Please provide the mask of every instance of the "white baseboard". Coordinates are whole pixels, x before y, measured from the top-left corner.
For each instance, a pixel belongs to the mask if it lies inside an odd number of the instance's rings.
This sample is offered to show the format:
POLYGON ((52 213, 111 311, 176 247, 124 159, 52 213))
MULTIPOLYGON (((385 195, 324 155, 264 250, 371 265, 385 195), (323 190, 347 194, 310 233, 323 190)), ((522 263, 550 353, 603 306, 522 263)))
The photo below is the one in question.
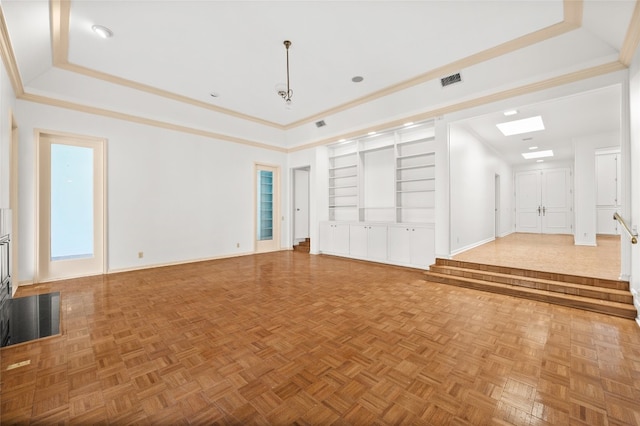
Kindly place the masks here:
POLYGON ((452 251, 451 256, 455 256, 456 255, 466 251, 477 247, 490 242, 495 241, 495 237, 490 237, 490 238, 471 244, 461 248, 454 251, 452 251))
POLYGON ((154 264, 147 265, 136 267, 113 269, 108 270, 105 274, 110 274, 126 272, 134 271, 157 268, 187 264, 194 263, 203 262, 213 260, 224 259, 244 256, 257 254, 253 252, 244 252, 242 253, 237 253, 225 255, 203 258, 188 260, 173 262, 154 264))

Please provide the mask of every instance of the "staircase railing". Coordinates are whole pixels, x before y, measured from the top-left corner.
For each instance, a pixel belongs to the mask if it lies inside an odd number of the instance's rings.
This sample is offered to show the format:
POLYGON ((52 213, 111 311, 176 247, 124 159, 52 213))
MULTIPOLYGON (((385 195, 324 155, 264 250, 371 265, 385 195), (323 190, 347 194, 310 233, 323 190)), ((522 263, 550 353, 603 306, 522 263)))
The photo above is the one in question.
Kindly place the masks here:
POLYGON ((622 226, 629 236, 632 244, 637 244, 637 240, 638 234, 631 231, 629 227, 621 216, 616 212, 615 212, 613 216, 613 219, 618 221, 622 226))

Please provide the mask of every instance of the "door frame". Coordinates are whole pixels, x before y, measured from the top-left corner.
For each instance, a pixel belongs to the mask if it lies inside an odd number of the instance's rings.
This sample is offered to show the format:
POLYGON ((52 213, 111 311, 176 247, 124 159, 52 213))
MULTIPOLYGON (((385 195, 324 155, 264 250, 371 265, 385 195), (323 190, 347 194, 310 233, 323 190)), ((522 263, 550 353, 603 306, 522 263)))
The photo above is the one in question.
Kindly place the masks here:
POLYGON ((494 229, 495 227, 494 234, 494 238, 500 237, 500 214, 501 206, 500 208, 501 200, 501 178, 499 173, 495 173, 494 180, 494 229))
POLYGON ((19 194, 18 190, 19 170, 19 136, 18 125, 13 111, 10 111, 11 136, 10 145, 10 192, 9 205, 11 209, 12 220, 11 231, 11 260, 10 269, 12 284, 12 297, 19 286, 19 235, 18 225, 19 217, 19 194))
POLYGON ((280 195, 281 191, 280 182, 281 169, 279 165, 258 162, 254 162, 252 178, 254 182, 253 205, 253 237, 254 253, 261 253, 281 250, 280 242, 281 238, 280 195), (265 248, 261 248, 257 238, 258 226, 258 210, 257 201, 258 191, 257 172, 262 168, 266 168, 273 169, 274 175, 274 179, 273 186, 275 190, 272 197, 273 207, 273 246, 265 248))
POLYGON ((307 166, 303 166, 295 167, 291 169, 291 213, 292 217, 291 224, 291 239, 292 245, 296 243, 295 229, 296 223, 296 216, 295 212, 296 206, 296 187, 297 183, 296 178, 296 172, 301 170, 307 172, 309 176, 307 188, 308 200, 307 210, 308 230, 309 236, 311 231, 310 212, 310 200, 311 172, 311 168, 308 164, 307 166))
MULTIPOLYGON (((37 283, 41 282, 42 277, 41 264, 41 232, 40 217, 44 212, 44 207, 40 205, 41 177, 41 149, 42 139, 48 137, 73 139, 99 143, 102 151, 102 159, 101 164, 103 173, 102 186, 102 197, 101 201, 102 207, 102 226, 99 231, 102 241, 102 254, 101 271, 97 275, 103 274, 107 273, 108 255, 107 224, 108 222, 107 209, 107 147, 108 143, 107 139, 99 137, 56 131, 41 129, 34 129, 35 153, 35 160, 36 164, 35 171, 35 230, 36 230, 34 243, 35 253, 34 277, 33 282, 37 283)), ((78 277, 78 275, 49 279, 46 281, 52 281, 78 277)))

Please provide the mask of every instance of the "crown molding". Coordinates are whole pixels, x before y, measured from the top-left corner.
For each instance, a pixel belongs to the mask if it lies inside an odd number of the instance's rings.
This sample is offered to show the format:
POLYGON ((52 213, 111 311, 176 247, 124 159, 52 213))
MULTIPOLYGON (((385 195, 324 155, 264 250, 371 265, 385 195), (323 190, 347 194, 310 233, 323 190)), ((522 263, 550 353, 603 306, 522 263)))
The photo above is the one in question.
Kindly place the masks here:
POLYGON ((17 97, 21 96, 24 92, 24 88, 17 64, 13 49, 11 43, 2 7, 0 5, 0 56, 1 56, 15 95, 17 97))
POLYGON ((120 112, 52 98, 33 94, 25 93, 18 98, 22 100, 86 113, 155 127, 209 138, 219 140, 241 144, 264 149, 286 153, 288 149, 263 143, 200 129, 152 119, 120 112))
POLYGON ((351 139, 364 136, 371 131, 376 131, 398 127, 407 121, 419 122, 468 109, 548 89, 627 69, 627 67, 619 61, 612 62, 573 72, 559 76, 479 97, 417 114, 370 127, 363 128, 358 130, 295 147, 289 148, 287 152, 294 152, 333 143, 340 139, 351 139))
MULTIPOLYGON (((285 148, 191 127, 166 122, 25 92, 9 36, 1 5, 0 6, 0 53, 17 99, 43 104, 165 129, 230 142, 286 153, 294 152, 328 144, 342 138, 347 139, 360 136, 375 128, 369 127, 290 148, 285 148)), ((616 61, 465 101, 377 125, 375 129, 396 127, 407 121, 421 121, 486 104, 626 69, 629 65, 640 41, 640 0, 636 0, 636 5, 620 55, 620 59, 616 61)), ((563 22, 503 44, 414 78, 354 101, 358 105, 422 83, 432 78, 439 78, 441 74, 451 70, 458 70, 461 64, 465 66, 487 60, 577 28, 582 24, 583 0, 564 0, 564 10, 565 18, 563 22)), ((60 65, 62 57, 65 61, 68 54, 68 36, 70 5, 69 0, 50 0, 52 41, 54 64, 91 77, 106 79, 108 75, 72 64, 60 65)), ((150 93, 198 106, 199 102, 185 97, 156 89, 145 85, 150 93)), ((315 115, 302 121, 284 126, 271 122, 272 127, 288 130, 320 117, 315 115)), ((123 79, 117 80, 119 84, 136 88, 140 84, 123 79)), ((340 106, 333 109, 334 113, 354 107, 356 104, 349 106, 340 106)), ((203 107, 218 111, 218 107, 203 103, 203 107)), ((241 114, 232 116, 243 118, 241 114)), ((251 116, 250 121, 257 122, 251 116)))
POLYGON ((213 105, 185 96, 95 70, 69 62, 68 55, 70 12, 70 0, 50 0, 50 10, 54 66, 69 71, 173 100, 283 130, 289 130, 359 106, 375 100, 460 70, 501 56, 579 28, 582 24, 583 0, 563 0, 563 21, 451 63, 431 70, 412 78, 387 87, 364 96, 285 125, 276 123, 213 105))
POLYGON ((624 42, 620 51, 620 62, 626 66, 629 67, 640 42, 640 1, 636 1, 636 3, 624 42))
POLYGON ((70 0, 50 0, 51 35, 54 66, 62 69, 114 84, 127 87, 151 94, 198 107, 267 126, 283 130, 283 125, 228 109, 213 105, 175 93, 151 86, 74 64, 69 62, 68 58, 69 42, 70 15, 71 9, 70 0))

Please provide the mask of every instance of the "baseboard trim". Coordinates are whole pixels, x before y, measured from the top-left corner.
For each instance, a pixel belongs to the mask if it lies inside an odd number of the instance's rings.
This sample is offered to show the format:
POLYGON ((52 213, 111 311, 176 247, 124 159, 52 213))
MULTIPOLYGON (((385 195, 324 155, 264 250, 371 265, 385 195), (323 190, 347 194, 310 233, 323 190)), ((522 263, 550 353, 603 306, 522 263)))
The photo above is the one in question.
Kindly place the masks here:
POLYGON ((257 254, 261 254, 262 253, 248 252, 244 252, 242 253, 237 253, 226 255, 217 256, 187 260, 174 262, 154 264, 146 265, 138 267, 123 268, 117 269, 109 269, 106 273, 107 275, 128 272, 157 268, 182 265, 187 264, 203 262, 214 260, 225 259, 236 257, 240 257, 257 254))
POLYGON ((461 248, 454 251, 452 251, 451 256, 454 256, 461 253, 477 247, 490 242, 495 241, 495 237, 490 237, 490 238, 471 244, 461 248))

